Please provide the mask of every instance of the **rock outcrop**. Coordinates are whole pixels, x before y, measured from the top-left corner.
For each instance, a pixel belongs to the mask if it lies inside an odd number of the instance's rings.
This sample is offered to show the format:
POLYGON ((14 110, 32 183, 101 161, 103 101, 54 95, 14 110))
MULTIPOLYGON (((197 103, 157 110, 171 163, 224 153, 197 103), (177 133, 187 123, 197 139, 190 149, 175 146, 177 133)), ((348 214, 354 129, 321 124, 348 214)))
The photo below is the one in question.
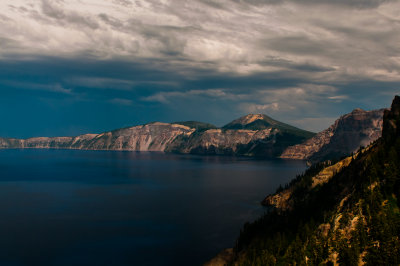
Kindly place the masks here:
POLYGON ((158 151, 198 154, 219 154, 276 157, 288 146, 300 143, 314 135, 313 133, 296 128, 272 119, 264 115, 248 115, 237 120, 243 121, 242 126, 249 129, 218 129, 214 125, 192 121, 171 123, 164 123, 156 122, 138 126, 125 128, 99 134, 87 134, 74 137, 39 137, 19 140, 15 139, 0 139, 0 148, 52 148, 102 150, 158 151))
MULTIPOLYGON (((267 206, 271 206, 277 209, 284 211, 292 209, 293 205, 293 201, 292 194, 296 187, 296 185, 292 185, 276 193, 267 196, 261 203, 262 205, 267 206)), ((322 185, 326 183, 335 175, 339 173, 342 169, 346 167, 350 164, 352 160, 352 155, 330 166, 330 162, 326 162, 327 166, 325 167, 315 175, 311 177, 311 182, 310 189, 312 189, 319 185, 322 185)))
POLYGON ((167 145, 173 142, 176 137, 183 134, 184 136, 192 134, 195 130, 191 128, 181 125, 156 122, 150 124, 128 128, 121 129, 100 134, 96 136, 85 145, 85 149, 100 150, 122 150, 145 151, 164 151, 167 145))
POLYGON ((178 136, 183 135, 191 135, 195 130, 189 127, 178 124, 172 124, 155 122, 149 124, 138 126, 120 129, 100 134, 87 134, 74 137, 43 137, 31 138, 23 140, 9 139, 0 139, 0 148, 59 148, 76 149, 99 150, 120 150, 143 151, 164 151, 169 144, 178 136))
POLYGON ((167 151, 183 153, 206 154, 234 154, 239 152, 241 146, 260 140, 264 140, 271 136, 274 132, 270 129, 261 130, 257 131, 253 130, 233 130, 211 129, 200 133, 189 135, 191 136, 182 136, 176 140, 168 147, 167 151))
POLYGON ((0 138, 0 148, 54 148, 100 150, 156 151, 197 154, 239 155, 265 157, 279 157, 289 159, 309 160, 314 162, 343 156, 355 151, 361 146, 366 146, 381 136, 382 120, 384 109, 372 111, 365 111, 357 109, 352 112, 339 118, 331 127, 317 134, 300 129, 278 121, 262 114, 250 114, 237 119, 220 128, 210 124, 193 121, 170 123, 164 123, 156 122, 143 125, 125 128, 99 134, 87 134, 74 137, 41 137, 25 139, 8 139, 0 138))
POLYGON ((367 146, 380 137, 382 133, 383 117, 384 109, 365 111, 361 109, 354 109, 351 113, 341 116, 333 125, 301 144, 289 147, 281 154, 280 158, 309 160, 314 162, 329 159, 342 157, 358 150, 360 146, 367 146))
POLYGON ((179 137, 167 147, 166 151, 182 153, 203 154, 220 154, 256 156, 269 157, 277 157, 287 147, 295 143, 299 143, 313 136, 314 133, 299 129, 295 127, 282 123, 262 114, 250 114, 233 121, 220 129, 211 129, 203 131, 197 131, 193 134, 179 137))

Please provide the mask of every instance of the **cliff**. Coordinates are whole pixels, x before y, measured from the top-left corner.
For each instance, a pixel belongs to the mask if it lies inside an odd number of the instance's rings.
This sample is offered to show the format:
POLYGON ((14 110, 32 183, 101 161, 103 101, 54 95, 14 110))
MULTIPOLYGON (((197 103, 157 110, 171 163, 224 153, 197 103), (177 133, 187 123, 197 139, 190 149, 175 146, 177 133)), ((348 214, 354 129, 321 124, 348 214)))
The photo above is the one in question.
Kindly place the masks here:
POLYGON ((314 133, 303 130, 297 128, 275 120, 265 115, 259 114, 248 114, 229 123, 220 129, 210 129, 201 131, 197 131, 190 135, 180 136, 167 147, 166 151, 182 153, 201 154, 222 154, 273 157, 277 157, 287 147, 303 141, 315 135, 314 133))
POLYGON ((26 140, 0 138, 0 148, 54 148, 100 150, 158 151, 179 153, 219 155, 239 155, 265 157, 272 158, 279 157, 287 159, 300 159, 315 162, 344 156, 356 151, 361 146, 366 146, 381 136, 384 109, 371 111, 366 111, 356 108, 354 111, 339 118, 331 127, 317 134, 300 129, 273 119, 263 114, 250 114, 234 120, 221 128, 218 128, 211 124, 192 121, 168 123, 155 122, 144 125, 125 128, 99 134, 89 134, 73 137, 44 137, 25 139, 26 140))
MULTIPOLYGON (((261 203, 262 205, 267 206, 273 207, 283 211, 291 210, 294 205, 294 200, 293 193, 299 186, 304 185, 300 182, 296 182, 296 180, 287 188, 283 189, 283 190, 271 195, 268 195, 261 203)), ((339 173, 342 169, 346 167, 352 162, 353 156, 350 156, 336 163, 329 161, 322 163, 323 168, 316 174, 312 174, 310 182, 310 189, 312 189, 318 185, 322 185, 326 183, 335 175, 339 173)))
POLYGON ((74 137, 43 137, 31 138, 23 140, 9 139, 0 139, 0 148, 60 148, 75 149, 98 150, 121 150, 144 151, 164 151, 169 144, 178 136, 191 134, 196 130, 189 127, 178 124, 172 124, 156 122, 149 124, 125 128, 99 134, 87 134, 74 137))
POLYGON ((400 167, 400 97, 395 96, 390 110, 385 110, 382 137, 352 156, 336 162, 331 161, 315 164, 285 187, 266 198, 264 202, 273 207, 269 212, 254 222, 245 225, 237 241, 232 255, 226 258, 220 265, 339 265, 400 265, 400 167))
POLYGON ((280 158, 309 160, 313 162, 321 161, 334 158, 339 158, 350 154, 358 150, 361 146, 365 147, 380 137, 382 133, 383 115, 385 109, 374 110, 370 111, 365 111, 361 109, 355 109, 350 113, 342 116, 332 125, 327 129, 314 136, 303 143, 289 147, 281 154, 280 158))
POLYGON ((272 119, 264 115, 248 115, 235 121, 241 120, 243 129, 219 129, 210 124, 193 121, 169 123, 156 122, 138 126, 125 128, 99 134, 89 134, 72 137, 41 137, 22 140, 14 139, 0 139, 0 148, 53 148, 99 150, 156 151, 198 154, 219 154, 276 157, 288 146, 300 143, 314 135, 313 133, 296 128, 272 119))

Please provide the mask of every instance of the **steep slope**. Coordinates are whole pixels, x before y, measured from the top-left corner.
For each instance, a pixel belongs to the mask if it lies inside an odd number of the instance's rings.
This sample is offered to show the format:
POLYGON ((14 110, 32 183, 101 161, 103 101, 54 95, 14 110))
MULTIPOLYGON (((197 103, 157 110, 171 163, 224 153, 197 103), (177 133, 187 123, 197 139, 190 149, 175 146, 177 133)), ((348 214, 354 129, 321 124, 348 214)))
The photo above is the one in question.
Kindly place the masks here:
POLYGON ((105 150, 123 150, 146 151, 164 151, 167 145, 174 141, 175 138, 180 135, 191 135, 195 130, 191 128, 181 125, 156 122, 150 124, 128 128, 120 129, 98 135, 86 145, 86 149, 105 150))
POLYGON ((296 143, 300 143, 314 135, 313 133, 299 129, 275 120, 265 115, 260 114, 256 115, 250 114, 233 121, 225 126, 221 129, 213 129, 201 131, 197 131, 189 136, 180 136, 172 143, 167 147, 167 151, 183 153, 202 154, 230 154, 254 156, 275 157, 282 153, 285 148, 296 143))
POLYGON ((304 142, 304 143, 289 147, 281 154, 280 158, 295 159, 306 159, 315 162, 333 158, 339 158, 350 154, 355 151, 361 146, 366 146, 380 137, 382 132, 383 114, 385 109, 374 110, 370 111, 365 111, 361 109, 355 109, 350 113, 342 116, 330 127, 304 142))
POLYGON ((201 154, 242 154, 253 155, 246 152, 252 150, 252 146, 256 146, 258 141, 267 141, 268 138, 272 138, 275 136, 275 132, 271 132, 271 129, 259 130, 258 131, 252 130, 233 130, 211 129, 201 132, 195 132, 194 134, 187 136, 181 136, 168 146, 167 151, 182 153, 201 154))
MULTIPOLYGON (((202 154, 219 154, 275 157, 282 153, 284 149, 291 145, 297 144, 302 142, 313 135, 313 133, 298 129, 277 121, 268 118, 272 125, 263 124, 262 129, 218 129, 214 125, 195 121, 177 122, 172 124, 156 122, 139 126, 124 128, 100 134, 88 134, 75 137, 41 137, 22 140, 14 139, 0 139, 0 148, 56 148, 102 150, 160 151, 181 153, 202 154)), ((264 120, 265 115, 249 115, 248 118, 253 121, 252 128, 259 119, 255 119, 259 116, 264 120)))
POLYGON ((400 259, 400 145, 400 97, 396 96, 390 110, 385 111, 382 137, 353 156, 338 162, 329 162, 316 164, 284 188, 265 200, 276 208, 251 224, 245 225, 238 240, 232 256, 223 262, 235 265, 304 265, 336 264, 347 265, 400 265, 400 259))
POLYGON ((167 145, 171 143, 178 135, 190 135, 196 130, 182 125, 156 122, 139 126, 125 128, 99 134, 87 134, 75 137, 46 137, 30 138, 25 140, 5 139, 0 139, 0 148, 65 148, 76 149, 99 150, 121 150, 144 151, 164 151, 167 145))
MULTIPOLYGON (((310 188, 327 183, 334 175, 340 172, 343 168, 348 166, 352 162, 353 156, 351 156, 334 163, 331 161, 327 161, 313 166, 307 173, 307 175, 311 176, 311 181, 310 188)), ((299 179, 305 177, 301 176, 296 179, 284 189, 280 189, 276 193, 272 195, 268 195, 261 203, 261 205, 274 207, 280 210, 286 211, 293 209, 294 203, 294 199, 293 194, 300 185, 299 179)))
POLYGON ((268 129, 272 128, 280 130, 282 132, 289 132, 296 135, 306 137, 304 138, 309 138, 313 137, 316 133, 309 132, 281 122, 273 119, 265 114, 249 114, 239 118, 233 121, 222 127, 222 129, 238 129, 255 130, 259 130, 268 129))

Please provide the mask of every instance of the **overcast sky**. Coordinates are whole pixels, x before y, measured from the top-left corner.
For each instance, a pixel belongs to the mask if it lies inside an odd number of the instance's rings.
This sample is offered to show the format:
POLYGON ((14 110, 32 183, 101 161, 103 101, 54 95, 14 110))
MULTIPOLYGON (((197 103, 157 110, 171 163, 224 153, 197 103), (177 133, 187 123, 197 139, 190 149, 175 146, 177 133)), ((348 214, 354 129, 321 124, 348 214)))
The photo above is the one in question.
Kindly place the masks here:
POLYGON ((208 121, 219 126, 248 113, 264 113, 276 119, 316 132, 325 129, 339 116, 359 107, 367 110, 388 107, 394 95, 400 93, 400 1, 370 0, 214 0, 145 0, 1 0, 0 5, 0 136, 15 137, 74 135, 90 132, 96 133, 121 127, 155 121, 169 122, 187 120, 208 121))

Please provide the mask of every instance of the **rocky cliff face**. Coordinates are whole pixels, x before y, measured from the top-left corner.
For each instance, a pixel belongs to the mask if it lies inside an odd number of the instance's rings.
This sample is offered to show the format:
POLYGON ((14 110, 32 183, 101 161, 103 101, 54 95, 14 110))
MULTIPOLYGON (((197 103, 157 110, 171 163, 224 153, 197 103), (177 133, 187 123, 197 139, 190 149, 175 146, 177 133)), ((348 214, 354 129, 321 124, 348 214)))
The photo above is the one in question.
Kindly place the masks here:
POLYGON ((172 144, 168 146, 167 151, 183 153, 202 154, 245 154, 245 150, 251 151, 251 147, 248 149, 244 149, 244 146, 251 146, 250 142, 257 146, 256 142, 263 140, 265 141, 276 133, 273 129, 257 130, 233 130, 211 129, 206 131, 186 136, 182 136, 176 139, 172 144))
POLYGON ((162 123, 157 122, 150 124, 117 130, 100 134, 91 139, 85 146, 86 149, 101 150, 122 150, 145 151, 164 151, 167 145, 169 145, 176 137, 181 135, 186 136, 192 134, 195 130, 182 125, 162 123))
POLYGON ((355 109, 352 112, 341 117, 331 126, 327 129, 319 133, 315 136, 302 143, 288 148, 281 154, 280 158, 297 159, 305 159, 313 161, 321 161, 326 159, 337 158, 344 156, 356 151, 361 146, 366 146, 380 137, 382 133, 383 115, 385 109, 369 111, 365 111, 361 109, 355 109))
POLYGON ((0 148, 62 148, 77 149, 100 150, 121 150, 144 151, 164 151, 167 145, 169 145, 176 137, 181 135, 185 136, 193 133, 194 129, 181 125, 155 122, 150 124, 126 128, 100 134, 87 134, 74 137, 46 137, 30 138, 25 140, 7 139, 0 139, 0 148))
POLYGON ((179 136, 175 141, 168 145, 166 151, 197 154, 223 154, 271 157, 275 157, 282 153, 285 148, 296 143, 299 143, 313 136, 313 133, 299 129, 275 120, 265 115, 259 114, 250 114, 233 121, 225 126, 221 129, 211 129, 203 131, 197 131, 191 135, 179 136))
MULTIPOLYGON (((293 207, 294 201, 292 197, 292 194, 296 187, 296 185, 292 185, 276 193, 267 196, 261 203, 262 205, 267 206, 271 206, 283 211, 291 210, 293 207)), ((334 175, 338 174, 341 170, 349 165, 352 160, 351 156, 329 166, 329 162, 326 162, 326 166, 316 174, 310 178, 310 189, 312 189, 319 185, 322 185, 328 182, 334 175)))
POLYGON ((212 125, 193 121, 171 123, 155 123, 120 129, 100 134, 88 134, 75 137, 44 137, 25 139, 26 140, 0 138, 0 148, 57 148, 103 150, 159 151, 198 154, 216 154, 239 155, 270 157, 277 157, 293 159, 305 159, 313 161, 317 161, 343 156, 355 151, 361 146, 366 146, 381 136, 383 110, 367 111, 357 109, 352 112, 339 118, 331 127, 317 134, 302 130, 276 120, 262 114, 250 114, 237 119, 219 129, 212 125))
POLYGON ((160 151, 199 154, 217 154, 263 156, 274 157, 280 154, 286 147, 302 142, 315 134, 288 125, 272 119, 264 115, 248 115, 230 123, 236 125, 240 122, 241 127, 250 129, 219 129, 212 125, 193 121, 179 122, 170 124, 157 122, 144 125, 120 129, 100 134, 88 134, 75 137, 41 137, 22 140, 12 139, 0 139, 0 148, 56 148, 102 150, 160 151))

